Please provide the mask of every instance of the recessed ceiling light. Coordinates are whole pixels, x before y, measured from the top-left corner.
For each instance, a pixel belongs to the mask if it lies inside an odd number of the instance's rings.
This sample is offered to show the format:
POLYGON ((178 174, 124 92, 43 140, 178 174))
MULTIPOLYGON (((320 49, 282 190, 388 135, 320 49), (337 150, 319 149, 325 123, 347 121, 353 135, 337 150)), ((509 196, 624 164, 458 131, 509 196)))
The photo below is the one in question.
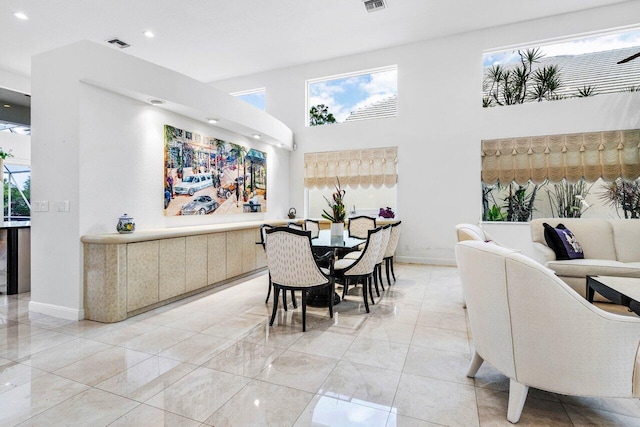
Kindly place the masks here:
POLYGON ((255 139, 260 139, 261 137, 261 135, 259 134, 254 134, 251 136, 255 139))
POLYGON ((154 33, 151 31, 147 30, 146 32, 145 30, 143 34, 148 38, 152 38, 154 37, 154 33))
POLYGON ((3 104, 4 108, 8 108, 12 107, 8 104, 4 104, 4 106, 3 104))
POLYGON ((165 104, 165 101, 158 99, 150 99, 149 102, 150 104, 155 105, 160 105, 165 104))
POLYGON ((23 20, 27 20, 29 19, 27 15, 22 12, 15 12, 14 15, 17 18, 23 20))
POLYGON ((218 121, 218 119, 214 118, 207 118, 208 123, 212 124, 216 124, 218 121))

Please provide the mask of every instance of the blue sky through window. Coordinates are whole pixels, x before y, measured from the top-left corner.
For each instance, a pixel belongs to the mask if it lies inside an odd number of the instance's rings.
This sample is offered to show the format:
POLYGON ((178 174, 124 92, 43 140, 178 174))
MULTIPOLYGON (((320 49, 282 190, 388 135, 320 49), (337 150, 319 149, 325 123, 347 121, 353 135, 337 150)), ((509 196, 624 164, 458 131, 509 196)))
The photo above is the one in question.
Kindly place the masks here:
MULTIPOLYGON (((551 57, 563 55, 577 55, 588 53, 619 49, 629 47, 640 46, 640 30, 634 29, 628 31, 612 34, 593 36, 564 42, 540 46, 540 50, 547 57, 551 57)), ((493 53, 488 53, 483 55, 483 67, 487 67, 498 64, 507 64, 517 62, 520 60, 517 49, 493 53)))
POLYGON ((383 100, 397 94, 397 70, 394 66, 393 69, 362 73, 344 77, 318 81, 312 81, 308 83, 308 109, 319 104, 323 104, 329 107, 329 113, 333 114, 337 122, 342 122, 348 117, 350 113, 363 107, 383 100))
POLYGON ((241 93, 233 94, 232 95, 237 97, 263 111, 265 110, 265 89, 260 89, 258 90, 245 92, 241 93))

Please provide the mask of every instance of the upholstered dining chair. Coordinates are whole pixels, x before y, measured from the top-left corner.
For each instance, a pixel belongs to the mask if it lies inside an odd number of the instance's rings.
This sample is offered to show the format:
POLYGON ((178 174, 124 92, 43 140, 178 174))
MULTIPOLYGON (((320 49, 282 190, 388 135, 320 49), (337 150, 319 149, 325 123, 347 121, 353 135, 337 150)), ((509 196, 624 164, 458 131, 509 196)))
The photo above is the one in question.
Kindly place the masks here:
POLYGON ((291 228, 297 230, 304 230, 304 226, 303 225, 296 222, 289 222, 287 226, 289 228, 291 228))
MULTIPOLYGON (((383 291, 385 290, 382 280, 382 264, 384 260, 385 251, 389 241, 391 229, 391 225, 387 225, 382 227, 382 239, 378 256, 374 270, 373 277, 374 285, 378 298, 380 295, 378 281, 379 281, 383 291)), ((349 253, 344 256, 345 259, 358 259, 362 255, 363 251, 354 251, 349 253)))
POLYGON ((315 238, 319 236, 320 227, 319 225, 319 221, 309 219, 305 219, 304 222, 304 229, 311 232, 311 239, 315 238))
POLYGON ((382 242, 382 228, 380 227, 368 231, 368 237, 362 255, 357 259, 341 259, 335 262, 334 267, 336 279, 341 279, 343 284, 343 293, 342 298, 344 299, 347 293, 349 284, 362 284, 362 291, 365 308, 367 313, 370 311, 368 302, 367 291, 371 297, 372 305, 374 302, 372 288, 373 275, 382 242))
MULTIPOLYGON (((276 227, 269 224, 261 224, 260 231, 261 241, 260 243, 265 251, 266 253, 266 231, 272 229, 276 227)), ((268 276, 269 274, 268 293, 264 304, 268 303, 270 296, 272 288, 272 284, 271 275, 269 271, 268 276)), ((287 309, 286 292, 283 292, 282 299, 283 297, 283 306, 286 312, 287 309)), ((294 308, 297 308, 297 305, 294 292, 292 290, 291 293, 292 301, 294 308)))
POLYGON ((391 225, 389 224, 382 227, 382 237, 377 258, 373 276, 374 280, 374 284, 377 296, 380 297, 378 286, 378 281, 380 282, 380 286, 384 292, 385 289, 382 280, 382 264, 384 261, 384 257, 387 246, 390 239, 391 229, 391 225))
POLYGON ((348 236, 353 237, 364 239, 368 237, 368 231, 376 228, 376 219, 368 216, 358 216, 349 219, 348 228, 348 236))
POLYGON ((601 397, 640 397, 640 319, 606 312, 591 304, 554 274, 551 270, 516 251, 500 246, 479 241, 464 241, 456 244, 456 259, 463 288, 475 352, 467 373, 467 377, 475 377, 484 360, 510 379, 510 385, 507 418, 512 423, 518 422, 524 407, 529 387, 566 395, 601 397))
POLYGON ((326 288, 328 293, 330 318, 333 318, 333 300, 335 281, 330 270, 322 271, 317 264, 312 251, 310 232, 292 229, 288 227, 277 227, 266 231, 266 248, 267 262, 274 289, 274 303, 269 326, 273 326, 278 307, 278 297, 281 290, 302 291, 302 330, 306 332, 306 309, 307 291, 317 289, 326 288))
POLYGON ((385 267, 388 285, 391 286, 390 275, 390 271, 392 275, 395 283, 396 279, 394 269, 394 257, 397 247, 399 241, 401 225, 401 221, 391 224, 391 229, 389 241, 386 248, 384 256, 385 267))

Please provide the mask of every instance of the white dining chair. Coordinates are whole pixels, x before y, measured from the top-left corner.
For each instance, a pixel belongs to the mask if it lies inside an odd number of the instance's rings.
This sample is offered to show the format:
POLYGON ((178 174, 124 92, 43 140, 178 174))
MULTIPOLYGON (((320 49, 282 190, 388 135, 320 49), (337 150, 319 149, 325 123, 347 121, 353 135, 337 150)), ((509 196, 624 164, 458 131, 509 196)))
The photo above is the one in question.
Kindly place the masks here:
POLYGON ((396 222, 398 223, 391 224, 391 230, 389 240, 384 255, 385 267, 388 285, 391 286, 390 275, 390 271, 395 283, 396 279, 394 269, 394 258, 397 247, 399 240, 401 227, 401 221, 396 222))
POLYGON ((277 227, 266 231, 266 248, 267 262, 274 289, 274 300, 272 313, 270 321, 270 327, 274 322, 278 308, 278 297, 281 290, 302 291, 302 330, 306 332, 306 303, 308 291, 326 288, 328 294, 330 318, 333 318, 333 300, 335 281, 328 270, 323 272, 316 262, 312 250, 310 233, 286 227, 277 227))
MULTIPOLYGON (((265 251, 266 253, 266 231, 275 228, 275 226, 268 224, 261 224, 260 231, 261 241, 260 243, 265 251)), ((272 288, 272 283, 270 271, 268 273, 269 278, 268 289, 268 293, 264 304, 268 303, 270 296, 272 288)), ((282 295, 283 306, 286 312, 287 309, 286 291, 282 295)), ((291 290, 291 295, 293 307, 297 309, 297 305, 294 292, 291 290)))
POLYGON ((319 235, 320 228, 319 223, 319 221, 309 219, 305 219, 304 222, 304 229, 311 232, 311 236, 313 240, 313 238, 317 238, 319 235))
POLYGON ((372 290, 373 274, 379 254, 380 247, 382 242, 382 228, 377 228, 368 231, 368 237, 362 254, 357 260, 349 259, 341 259, 335 262, 334 267, 336 279, 341 279, 343 284, 343 294, 342 298, 344 299, 347 293, 349 284, 362 284, 363 301, 367 313, 370 313, 367 295, 367 290, 371 298, 372 304, 374 304, 373 294, 372 290))
POLYGON ((358 216, 349 219, 348 228, 348 235, 351 237, 355 237, 364 239, 368 237, 368 231, 376 228, 376 219, 368 216, 358 216))

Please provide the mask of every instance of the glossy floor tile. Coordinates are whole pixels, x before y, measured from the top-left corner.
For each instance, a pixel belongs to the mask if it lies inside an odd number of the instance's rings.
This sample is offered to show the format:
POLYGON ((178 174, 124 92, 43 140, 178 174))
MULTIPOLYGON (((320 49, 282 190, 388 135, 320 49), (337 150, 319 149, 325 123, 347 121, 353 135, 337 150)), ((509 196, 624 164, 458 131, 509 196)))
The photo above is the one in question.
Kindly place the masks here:
MULTIPOLYGON (((368 427, 491 426, 511 425, 506 419, 509 379, 485 362, 474 379, 465 377, 473 348, 456 268, 397 263, 397 282, 385 288, 366 314, 359 286, 336 306, 333 319, 326 308, 307 307, 307 332, 302 332, 301 307, 294 309, 289 295, 287 312, 280 308, 273 327, 268 324, 272 303, 266 304, 267 274, 258 274, 214 290, 207 291, 111 325, 89 321, 71 322, 28 311, 29 295, 7 296, 0 293, 0 426, 202 426, 364 426, 368 427)), ((640 399, 611 399, 565 396, 530 388, 519 426, 640 426, 640 399)))

